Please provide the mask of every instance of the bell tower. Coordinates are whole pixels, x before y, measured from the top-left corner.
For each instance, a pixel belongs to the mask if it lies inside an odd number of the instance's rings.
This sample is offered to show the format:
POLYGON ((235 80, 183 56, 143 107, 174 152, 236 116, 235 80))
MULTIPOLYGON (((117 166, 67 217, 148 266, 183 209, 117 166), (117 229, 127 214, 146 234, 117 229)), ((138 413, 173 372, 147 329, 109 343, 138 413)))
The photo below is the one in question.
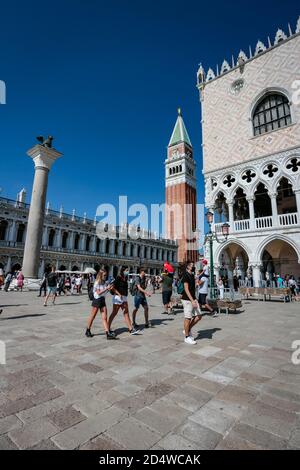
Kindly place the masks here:
POLYGON ((196 163, 193 157, 193 148, 182 117, 181 110, 178 108, 178 116, 170 141, 168 145, 167 158, 165 162, 166 206, 166 235, 168 239, 178 239, 178 261, 183 262, 190 260, 196 262, 198 259, 198 241, 195 234, 197 224, 196 215, 196 163))

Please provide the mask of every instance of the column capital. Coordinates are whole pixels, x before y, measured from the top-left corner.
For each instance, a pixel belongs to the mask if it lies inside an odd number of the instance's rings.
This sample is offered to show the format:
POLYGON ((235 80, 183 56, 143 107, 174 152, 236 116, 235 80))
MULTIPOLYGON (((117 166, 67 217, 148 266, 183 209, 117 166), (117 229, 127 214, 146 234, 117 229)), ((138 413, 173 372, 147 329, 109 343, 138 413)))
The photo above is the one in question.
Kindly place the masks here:
POLYGON ((254 268, 260 268, 264 265, 259 261, 257 262, 253 262, 249 261, 248 265, 248 269, 249 267, 254 268))
POLYGON ((268 194, 271 199, 275 199, 277 196, 277 192, 268 191, 268 194))
POLYGON ((253 196, 247 196, 246 199, 248 202, 253 202, 255 199, 255 197, 253 196))
POLYGON ((31 157, 34 161, 35 169, 39 168, 43 169, 50 170, 53 164, 56 160, 62 156, 62 153, 61 153, 56 150, 52 148, 45 147, 41 145, 37 144, 32 148, 28 150, 27 155, 31 157))

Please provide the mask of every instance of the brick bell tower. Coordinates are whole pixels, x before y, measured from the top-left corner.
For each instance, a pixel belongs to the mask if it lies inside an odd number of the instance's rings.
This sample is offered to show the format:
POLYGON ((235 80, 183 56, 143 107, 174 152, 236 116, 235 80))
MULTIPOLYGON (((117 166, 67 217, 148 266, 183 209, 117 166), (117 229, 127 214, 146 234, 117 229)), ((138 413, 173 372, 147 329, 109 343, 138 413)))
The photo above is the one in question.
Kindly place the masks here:
POLYGON ((165 164, 166 204, 166 218, 165 222, 167 239, 178 239, 178 262, 184 262, 188 260, 198 261, 198 241, 194 234, 197 226, 196 213, 196 163, 193 157, 193 148, 182 117, 180 108, 178 110, 178 116, 168 147, 168 154, 165 164))

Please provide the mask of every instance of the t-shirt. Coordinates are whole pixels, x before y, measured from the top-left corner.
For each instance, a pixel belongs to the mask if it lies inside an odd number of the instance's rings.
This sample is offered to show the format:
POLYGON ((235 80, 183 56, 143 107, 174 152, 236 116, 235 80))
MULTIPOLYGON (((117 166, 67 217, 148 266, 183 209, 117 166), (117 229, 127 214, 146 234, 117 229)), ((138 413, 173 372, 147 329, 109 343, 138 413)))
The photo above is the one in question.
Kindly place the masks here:
POLYGON ((117 277, 114 283, 114 288, 123 296, 128 296, 128 284, 127 279, 120 276, 117 276, 117 277))
MULTIPOLYGON (((135 284, 137 286, 139 285, 142 289, 146 290, 147 285, 147 281, 146 276, 143 278, 140 276, 139 275, 136 279, 135 284)), ((142 292, 141 292, 137 287, 136 296, 140 297, 145 298, 145 294, 142 292)))
POLYGON ((48 274, 47 278, 47 282, 49 287, 56 287, 57 285, 57 274, 54 272, 52 272, 48 274))
POLYGON ((168 275, 163 273, 162 276, 162 291, 165 292, 171 292, 172 290, 173 281, 172 277, 168 275))
MULTIPOLYGON (((185 283, 188 283, 189 290, 191 295, 194 301, 196 298, 195 279, 193 274, 191 274, 187 271, 186 271, 182 278, 182 282, 184 286, 185 283)), ((182 299, 185 300, 190 300, 190 299, 187 295, 184 288, 184 290, 182 295, 182 299)))
POLYGON ((208 277, 204 276, 202 276, 201 279, 201 284, 199 286, 199 294, 208 294, 208 284, 209 280, 208 277))
POLYGON ((99 299, 101 297, 105 297, 108 291, 106 291, 102 293, 97 293, 97 290, 101 290, 100 291, 104 290, 107 286, 108 285, 105 281, 104 283, 95 283, 93 287, 93 291, 94 297, 95 299, 99 299))

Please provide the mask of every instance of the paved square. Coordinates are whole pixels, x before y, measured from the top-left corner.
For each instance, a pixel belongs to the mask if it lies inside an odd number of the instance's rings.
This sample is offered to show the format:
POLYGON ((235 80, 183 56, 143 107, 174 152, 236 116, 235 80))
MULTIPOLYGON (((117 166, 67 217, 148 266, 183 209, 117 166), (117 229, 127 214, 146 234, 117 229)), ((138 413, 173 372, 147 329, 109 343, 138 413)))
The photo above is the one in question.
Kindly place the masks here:
MULTIPOLYGON (((287 304, 272 302, 245 301, 243 313, 215 318, 205 316, 199 324, 199 334, 197 346, 184 345, 182 331, 182 311, 173 316, 162 315, 161 297, 158 293, 150 298, 152 328, 145 331, 142 327, 139 336, 129 336, 120 313, 113 327, 119 332, 118 341, 107 341, 103 333, 100 316, 95 320, 94 338, 88 339, 84 335, 90 304, 86 296, 59 297, 56 306, 42 307, 42 301, 32 292, 0 292, 0 304, 3 310, 0 320, 0 340, 6 343, 7 365, 0 365, 0 449, 229 449, 296 449, 300 447, 300 365, 292 365, 292 341, 300 339, 300 307, 298 303, 287 304)), ((141 310, 136 320, 143 325, 143 316, 141 310)), ((109 312, 112 298, 108 298, 109 312)))

